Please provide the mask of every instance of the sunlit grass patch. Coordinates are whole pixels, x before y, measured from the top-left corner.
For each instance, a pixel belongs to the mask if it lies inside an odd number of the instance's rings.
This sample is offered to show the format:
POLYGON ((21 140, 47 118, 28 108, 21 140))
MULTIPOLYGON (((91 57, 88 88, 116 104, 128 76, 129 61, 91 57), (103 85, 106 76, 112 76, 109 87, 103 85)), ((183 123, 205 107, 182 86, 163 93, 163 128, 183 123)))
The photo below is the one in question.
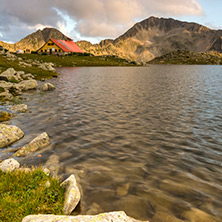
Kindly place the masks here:
POLYGON ((41 169, 35 169, 30 172, 18 171, 13 172, 5 173, 0 170, 0 221, 8 222, 13 221, 20 222, 24 216, 31 214, 63 214, 64 192, 65 192, 64 188, 60 187, 60 183, 59 180, 46 175, 41 169))

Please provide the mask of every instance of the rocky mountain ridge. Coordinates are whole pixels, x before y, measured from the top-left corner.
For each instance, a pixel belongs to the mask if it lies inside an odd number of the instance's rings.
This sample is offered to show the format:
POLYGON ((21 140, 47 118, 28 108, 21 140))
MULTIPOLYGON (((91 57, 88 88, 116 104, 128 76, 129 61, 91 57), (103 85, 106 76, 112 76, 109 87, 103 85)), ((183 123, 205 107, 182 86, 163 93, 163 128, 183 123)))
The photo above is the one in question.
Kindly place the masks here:
MULTIPOLYGON (((122 35, 115 39, 108 39, 102 40, 99 44, 95 44, 85 41, 78 41, 77 44, 83 51, 96 55, 113 55, 122 58, 136 61, 141 63, 145 63, 155 58, 174 51, 183 50, 194 52, 203 52, 214 51, 222 53, 222 30, 213 30, 199 24, 175 20, 171 18, 163 18, 151 17, 149 18, 137 23, 122 35)), ((66 39, 69 39, 58 30, 51 28, 46 28, 41 31, 39 30, 14 44, 9 44, 1 42, 0 43, 3 47, 11 51, 15 51, 18 49, 29 49, 34 51, 41 47, 49 38, 66 39)))
POLYGON ((110 40, 108 41, 104 40, 98 44, 93 45, 85 42, 80 41, 77 44, 86 51, 92 53, 99 55, 102 54, 110 53, 121 57, 140 62, 146 62, 173 51, 181 50, 185 50, 193 52, 205 52, 213 50, 222 53, 222 30, 212 30, 204 26, 194 23, 184 22, 168 18, 170 19, 151 17, 149 18, 135 24, 135 25, 122 35, 114 40, 110 40))

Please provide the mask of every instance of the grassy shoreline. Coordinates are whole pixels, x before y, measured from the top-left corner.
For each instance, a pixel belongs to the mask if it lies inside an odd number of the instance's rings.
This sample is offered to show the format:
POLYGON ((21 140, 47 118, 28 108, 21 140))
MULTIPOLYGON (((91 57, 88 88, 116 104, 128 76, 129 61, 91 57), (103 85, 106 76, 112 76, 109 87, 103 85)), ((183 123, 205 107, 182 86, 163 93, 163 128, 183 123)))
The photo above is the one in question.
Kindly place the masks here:
POLYGON ((25 60, 38 60, 41 62, 50 62, 54 63, 56 67, 67 67, 94 66, 134 66, 136 62, 130 62, 124 59, 119 58, 114 56, 97 56, 73 54, 62 56, 52 55, 48 55, 28 54, 22 54, 17 56, 25 60))
POLYGON ((47 175, 41 168, 37 168, 27 172, 24 170, 18 170, 10 172, 2 172, 0 169, 0 221, 21 221, 26 216, 32 214, 55 214, 62 215, 63 213, 64 197, 65 189, 60 186, 59 180, 47 175))
POLYGON ((56 71, 44 70, 40 68, 34 64, 37 60, 41 63, 53 63, 57 67, 70 67, 93 66, 135 66, 135 62, 130 62, 126 60, 117 57, 111 56, 101 56, 79 55, 69 55, 63 56, 49 55, 27 54, 20 54, 22 55, 17 55, 17 59, 13 60, 7 58, 1 55, 0 56, 0 73, 8 69, 9 68, 13 68, 17 71, 23 71, 26 73, 30 73, 34 76, 36 80, 40 80, 44 78, 50 78, 59 76, 56 71), (32 64, 32 66, 21 65, 21 62, 26 62, 24 63, 32 64))

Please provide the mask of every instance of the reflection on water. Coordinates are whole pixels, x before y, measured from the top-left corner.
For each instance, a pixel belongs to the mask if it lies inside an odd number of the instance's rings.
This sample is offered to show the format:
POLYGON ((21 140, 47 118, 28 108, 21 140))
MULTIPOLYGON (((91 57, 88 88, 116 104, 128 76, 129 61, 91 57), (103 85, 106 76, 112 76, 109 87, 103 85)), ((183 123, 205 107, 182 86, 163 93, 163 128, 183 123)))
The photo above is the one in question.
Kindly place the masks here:
POLYGON ((71 172, 79 176, 83 192, 80 213, 94 214, 106 211, 119 210, 125 210, 127 214, 139 219, 148 219, 152 221, 180 221, 222 221, 222 136, 222 105, 221 101, 222 89, 222 66, 163 66, 154 65, 149 67, 133 68, 119 68, 115 67, 103 68, 59 68, 60 77, 51 81, 56 87, 55 91, 42 94, 36 93, 29 93, 26 102, 30 109, 30 113, 18 115, 12 122, 22 128, 26 132, 26 137, 14 146, 20 145, 31 139, 36 134, 46 131, 51 137, 52 145, 36 154, 42 154, 42 158, 22 158, 23 163, 34 164, 44 164, 52 153, 60 157, 59 170, 59 175, 66 178, 71 172))

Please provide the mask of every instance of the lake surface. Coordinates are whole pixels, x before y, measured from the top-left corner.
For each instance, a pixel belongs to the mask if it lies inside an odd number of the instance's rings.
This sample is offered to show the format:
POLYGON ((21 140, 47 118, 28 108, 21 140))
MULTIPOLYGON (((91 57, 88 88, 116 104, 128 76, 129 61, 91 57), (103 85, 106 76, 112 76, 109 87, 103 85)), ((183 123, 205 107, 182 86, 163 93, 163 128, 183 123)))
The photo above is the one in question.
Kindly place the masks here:
POLYGON ((50 80, 56 87, 55 91, 46 93, 32 92, 26 95, 26 102, 31 112, 17 115, 11 122, 23 129, 26 135, 24 139, 12 146, 16 147, 23 144, 38 134, 45 131, 49 134, 52 144, 48 147, 26 158, 21 158, 22 164, 44 164, 51 155, 57 155, 59 159, 59 174, 63 179, 74 172, 79 179, 83 194, 80 206, 78 210, 81 214, 94 214, 106 211, 123 210, 129 215, 139 219, 148 219, 152 221, 190 221, 203 216, 207 221, 222 220, 222 71, 222 66, 200 66, 152 65, 148 67, 114 67, 62 68, 58 69, 60 76, 56 79, 50 80))

